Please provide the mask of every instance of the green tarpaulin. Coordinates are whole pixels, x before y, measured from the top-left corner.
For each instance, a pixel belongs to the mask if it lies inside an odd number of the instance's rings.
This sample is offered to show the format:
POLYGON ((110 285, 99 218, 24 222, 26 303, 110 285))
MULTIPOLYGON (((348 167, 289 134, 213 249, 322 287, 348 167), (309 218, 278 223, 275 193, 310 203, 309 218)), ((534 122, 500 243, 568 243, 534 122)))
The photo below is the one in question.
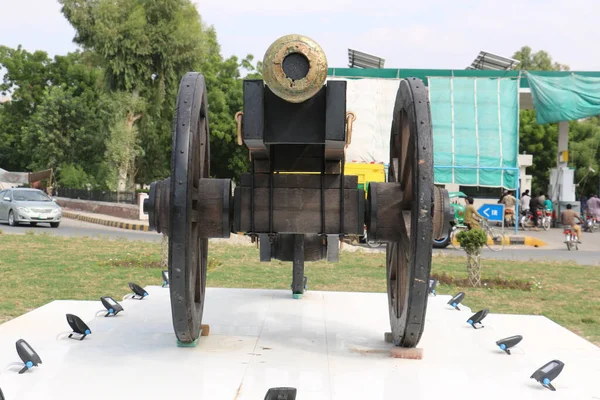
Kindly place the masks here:
POLYGON ((517 189, 518 181, 518 132, 519 128, 518 81, 514 79, 440 77, 429 77, 428 81, 431 106, 434 142, 434 174, 435 182, 441 184, 453 183, 468 186, 499 187, 510 189, 517 189))
POLYGON ((542 76, 528 71, 527 76, 532 94, 534 107, 536 111, 538 124, 543 124, 562 121, 574 120, 599 115, 600 111, 600 78, 578 75, 574 73, 567 76, 559 77, 542 76))

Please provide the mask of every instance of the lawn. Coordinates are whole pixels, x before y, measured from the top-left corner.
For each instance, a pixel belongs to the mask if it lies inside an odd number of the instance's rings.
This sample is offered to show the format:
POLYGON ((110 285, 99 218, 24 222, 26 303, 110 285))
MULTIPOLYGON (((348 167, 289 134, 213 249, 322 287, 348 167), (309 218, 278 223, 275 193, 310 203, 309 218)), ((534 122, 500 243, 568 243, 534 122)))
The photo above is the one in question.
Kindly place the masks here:
MULTIPOLYGON (((61 238, 42 234, 28 235, 14 235, 0 234, 0 271, 2 275, 2 289, 0 293, 0 323, 56 299, 97 299, 101 296, 109 295, 119 299, 129 291, 126 283, 133 281, 143 285, 161 285, 159 244, 121 240, 106 240, 86 238, 61 238)), ((483 278, 501 284, 496 287, 473 288, 460 286, 452 282, 466 278, 464 258, 436 256, 433 261, 432 272, 448 283, 438 286, 438 293, 453 294, 460 290, 466 292, 465 304, 473 309, 487 307, 495 313, 539 314, 544 315, 596 344, 600 344, 600 296, 597 285, 600 280, 600 268, 563 264, 528 262, 524 263, 484 260, 483 278)), ((272 288, 289 289, 291 281, 291 263, 283 262, 260 263, 256 247, 210 244, 208 284, 214 287, 272 288)), ((340 262, 335 264, 323 262, 308 263, 306 267, 309 288, 315 290, 385 292, 385 258, 383 253, 342 253, 340 262)))

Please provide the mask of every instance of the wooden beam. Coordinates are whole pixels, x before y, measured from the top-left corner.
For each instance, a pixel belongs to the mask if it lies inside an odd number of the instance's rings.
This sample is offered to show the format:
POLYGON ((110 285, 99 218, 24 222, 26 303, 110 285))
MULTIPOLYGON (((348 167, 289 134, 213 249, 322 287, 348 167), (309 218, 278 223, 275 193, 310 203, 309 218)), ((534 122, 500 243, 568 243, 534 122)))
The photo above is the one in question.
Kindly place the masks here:
MULTIPOLYGON (((317 233, 340 234, 340 189, 326 189, 324 194, 325 216, 325 232, 321 232, 321 202, 320 189, 310 188, 279 188, 275 187, 273 191, 273 227, 274 233, 317 233)), ((344 189, 344 234, 364 234, 364 219, 365 201, 364 190, 354 189, 344 189)), ((250 208, 251 188, 239 186, 235 189, 235 203, 234 232, 250 232, 251 226, 250 208)), ((269 188, 256 187, 254 201, 254 233, 269 233, 269 188)))
MULTIPOLYGON (((320 174, 273 174, 273 183, 275 188, 303 188, 320 189, 321 185, 321 178, 320 174)), ((324 189, 340 189, 340 175, 325 175, 324 189)), ((269 174, 257 174, 256 173, 254 187, 269 188, 269 174)), ((358 185, 358 176, 349 175, 344 177, 344 187, 347 189, 357 189, 358 185)), ((240 186, 251 188, 252 183, 252 174, 246 173, 241 175, 240 186)))

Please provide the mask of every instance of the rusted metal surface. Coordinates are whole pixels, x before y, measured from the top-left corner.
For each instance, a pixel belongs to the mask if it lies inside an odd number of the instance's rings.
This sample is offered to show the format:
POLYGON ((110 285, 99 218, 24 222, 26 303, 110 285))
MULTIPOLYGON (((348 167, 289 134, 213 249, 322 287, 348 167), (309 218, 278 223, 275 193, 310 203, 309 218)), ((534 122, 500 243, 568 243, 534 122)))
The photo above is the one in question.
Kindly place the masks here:
POLYGON ((450 222, 453 218, 453 214, 449 198, 448 191, 435 186, 433 192, 434 198, 432 214, 433 218, 433 229, 432 238, 438 238, 443 237, 450 228, 450 222))
POLYGON ((170 216, 169 212, 170 190, 171 186, 170 181, 170 177, 161 181, 153 182, 150 187, 149 197, 143 201, 143 211, 149 215, 149 229, 169 236, 169 230, 170 216))
POLYGON ((353 127, 353 123, 356 119, 356 113, 349 111, 346 115, 346 146, 350 145, 351 143, 352 133, 353 127))
POLYGON ((327 76, 327 61, 324 51, 314 40, 302 35, 293 34, 284 36, 276 40, 266 51, 263 61, 263 78, 270 90, 279 97, 291 103, 301 103, 312 97, 322 88, 327 76))

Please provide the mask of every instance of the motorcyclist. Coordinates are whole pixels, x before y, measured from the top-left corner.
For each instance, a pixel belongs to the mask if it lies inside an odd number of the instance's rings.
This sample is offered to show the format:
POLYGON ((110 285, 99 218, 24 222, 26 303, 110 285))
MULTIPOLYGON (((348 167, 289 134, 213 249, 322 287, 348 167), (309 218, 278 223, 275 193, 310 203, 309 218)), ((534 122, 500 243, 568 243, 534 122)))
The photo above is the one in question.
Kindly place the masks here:
POLYGON ((562 225, 566 227, 568 226, 575 231, 577 235, 578 243, 581 243, 581 228, 575 221, 576 219, 583 224, 583 220, 581 218, 576 212, 572 210, 572 205, 567 203, 566 210, 561 213, 561 221, 562 225))
POLYGON ((532 216, 533 223, 536 230, 538 229, 539 218, 538 217, 538 210, 543 209, 543 204, 540 203, 540 200, 537 194, 535 192, 531 198, 529 205, 529 211, 531 212, 532 216))

